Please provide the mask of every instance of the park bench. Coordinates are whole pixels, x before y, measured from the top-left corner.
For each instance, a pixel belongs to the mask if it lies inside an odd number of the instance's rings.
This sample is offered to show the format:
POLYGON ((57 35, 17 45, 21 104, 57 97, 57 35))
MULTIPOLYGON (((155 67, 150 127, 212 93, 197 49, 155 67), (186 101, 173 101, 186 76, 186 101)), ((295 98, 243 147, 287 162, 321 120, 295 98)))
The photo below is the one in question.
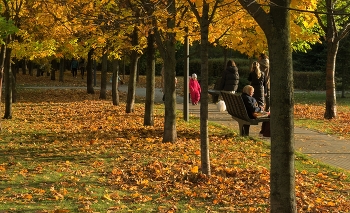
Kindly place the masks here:
POLYGON ((227 112, 231 115, 233 119, 237 121, 239 125, 239 132, 240 136, 249 136, 249 131, 250 125, 257 125, 261 122, 270 121, 270 117, 259 117, 255 119, 251 119, 248 115, 242 98, 240 95, 227 92, 221 90, 221 94, 226 105, 227 112))

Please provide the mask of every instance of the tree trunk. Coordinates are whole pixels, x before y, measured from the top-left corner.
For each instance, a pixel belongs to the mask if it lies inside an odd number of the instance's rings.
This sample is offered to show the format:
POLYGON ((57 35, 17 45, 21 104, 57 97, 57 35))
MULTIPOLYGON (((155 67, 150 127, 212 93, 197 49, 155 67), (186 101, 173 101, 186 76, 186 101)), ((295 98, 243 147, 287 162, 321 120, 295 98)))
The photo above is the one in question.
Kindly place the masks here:
MULTIPOLYGON (((93 53, 93 49, 90 49, 88 53, 88 57, 87 61, 88 59, 87 68, 87 93, 90 94, 94 94, 95 92, 94 93, 93 82, 93 73, 92 68, 93 62, 92 57, 93 53)), ((94 72, 96 73, 96 69, 94 72)))
MULTIPOLYGON (((12 81, 11 85, 12 91, 12 103, 16 103, 17 101, 17 97, 16 82, 17 72, 12 72, 12 79, 11 77, 12 81)), ((10 67, 13 67, 16 71, 16 67, 17 68, 15 64, 11 64, 14 65, 10 67)), ((11 70, 13 70, 12 68, 11 70)))
MULTIPOLYGON (((12 117, 12 77, 13 77, 11 69, 11 53, 12 49, 7 47, 5 51, 5 60, 4 65, 5 81, 5 106, 4 119, 11 119, 12 117)), ((7 44, 10 43, 11 39, 11 35, 9 35, 7 39, 7 44)))
POLYGON ((53 61, 52 59, 51 66, 51 80, 54 80, 52 81, 56 80, 56 70, 60 69, 58 68, 58 64, 56 59, 54 59, 53 61))
MULTIPOLYGON (((222 70, 226 70, 227 63, 228 59, 227 54, 228 56, 228 48, 224 48, 223 54, 224 56, 224 66, 222 70)), ((219 73, 216 73, 216 76, 219 76, 219 73)))
MULTIPOLYGON (((6 47, 5 45, 1 45, 0 58, 0 100, 2 100, 2 91, 4 76, 4 69, 5 57, 5 53, 6 47)), ((0 118, 0 132, 2 129, 2 122, 0 118)), ((0 115, 2 112, 1 113, 2 106, 1 108, 2 101, 0 101, 0 115)))
POLYGON ((335 0, 325 0, 326 6, 325 4, 327 21, 326 26, 322 23, 323 19, 319 18, 320 24, 323 28, 326 34, 327 50, 327 54, 326 77, 326 107, 324 115, 324 118, 328 119, 337 118, 336 98, 335 75, 335 66, 337 54, 339 46, 339 42, 349 34, 350 28, 350 22, 346 21, 342 24, 343 28, 338 27, 336 23, 335 16, 337 9, 335 8, 336 2, 335 0), (340 31, 337 30, 340 29, 340 31))
POLYGON ((324 118, 329 119, 335 118, 337 116, 336 107, 335 78, 334 80, 335 73, 335 68, 336 56, 338 49, 339 43, 335 41, 336 26, 335 25, 333 14, 334 5, 332 4, 332 0, 326 0, 327 16, 326 40, 327 44, 327 53, 326 76, 326 107, 324 115, 324 118))
POLYGON ((290 31, 290 11, 283 8, 290 7, 290 1, 281 0, 277 0, 276 4, 282 7, 271 7, 271 17, 273 21, 273 26, 269 29, 263 29, 267 34, 268 45, 270 57, 271 87, 271 160, 270 181, 271 193, 270 191, 271 212, 276 213, 284 212, 297 213, 295 191, 294 142, 294 96, 293 77, 292 54, 290 31))
POLYGON ((203 12, 201 22, 201 75, 200 73, 201 79, 201 85, 200 108, 200 127, 201 149, 201 168, 203 173, 207 175, 211 175, 210 161, 209 152, 209 148, 208 125, 208 68, 208 58, 209 36, 209 3, 203 3, 203 12))
POLYGON ((11 63, 12 69, 11 67, 12 71, 12 72, 15 76, 18 72, 19 73, 20 62, 17 58, 13 58, 15 59, 12 59, 13 63, 11 63))
POLYGON ((147 50, 147 57, 146 78, 146 99, 145 106, 144 121, 144 125, 147 126, 153 126, 154 124, 154 107, 155 87, 155 55, 154 40, 154 36, 150 31, 148 35, 147 41, 148 43, 147 50))
POLYGON ((27 71, 27 59, 23 59, 22 62, 22 75, 26 75, 27 71))
MULTIPOLYGON (((131 61, 129 78, 128 87, 127 99, 126 108, 126 113, 130 113, 134 111, 135 96, 136 90, 136 80, 137 68, 139 56, 137 52, 137 50, 133 50, 131 54, 131 61)), ((136 27, 134 27, 134 30, 132 36, 132 42, 133 46, 139 45, 138 44, 138 32, 136 27)))
POLYGON ((326 76, 326 107, 324 117, 325 119, 329 119, 336 118, 337 114, 336 103, 336 99, 335 78, 335 71, 336 55, 338 50, 339 44, 339 42, 334 42, 334 38, 332 42, 331 40, 330 42, 328 38, 327 43, 327 55, 326 76))
POLYGON ((297 212, 296 207, 295 189, 294 146, 294 100, 293 98, 294 94, 293 81, 292 58, 289 33, 289 26, 286 25, 284 30, 277 31, 274 38, 271 36, 270 42, 268 42, 270 57, 270 72, 274 74, 271 77, 271 124, 271 161, 270 178, 271 192, 270 196, 271 200, 271 212, 275 213, 284 212, 297 212))
POLYGON ((118 89, 119 81, 118 83, 119 73, 119 60, 117 59, 113 59, 112 62, 112 73, 113 71, 112 80, 112 99, 113 105, 118 106, 119 104, 119 93, 118 89))
POLYGON ((99 99, 101 99, 105 100, 107 98, 106 93, 107 76, 107 67, 108 61, 107 48, 106 48, 104 53, 102 57, 102 62, 101 79, 101 86, 99 99))
POLYGON ((176 11, 175 4, 175 0, 167 0, 167 10, 169 14, 172 14, 172 16, 168 18, 167 25, 169 32, 166 33, 166 37, 164 41, 162 41, 160 34, 156 29, 155 34, 158 48, 163 59, 164 63, 164 79, 167 84, 168 85, 164 88, 165 102, 164 130, 163 137, 163 142, 170 142, 175 143, 177 138, 176 123, 176 92, 175 88, 176 66, 176 60, 175 56, 176 48, 175 50, 176 41, 175 34, 172 29, 175 28, 175 17, 176 11))
POLYGON ((122 69, 123 81, 125 78, 126 67, 126 63, 125 60, 126 62, 125 57, 124 55, 122 62, 123 61, 122 69))
POLYGON ((266 13, 255 0, 239 0, 240 4, 250 13, 262 29, 267 37, 269 54, 270 54, 271 90, 271 158, 270 181, 270 191, 271 213, 296 213, 295 181, 294 154, 294 100, 292 59, 290 31, 290 11, 284 8, 290 8, 290 0, 275 0, 274 3, 280 7, 271 7, 269 13, 266 13))
POLYGON ((28 61, 29 75, 32 76, 33 76, 33 62, 32 61, 28 61))
POLYGON ((37 66, 36 72, 37 70, 36 75, 36 77, 40 77, 41 75, 42 69, 40 68, 41 66, 40 64, 38 68, 37 66))
POLYGON ((64 82, 64 78, 65 66, 65 60, 64 58, 60 58, 59 67, 59 82, 64 82))
POLYGON ((51 74, 51 64, 47 63, 49 64, 46 64, 45 68, 46 76, 50 76, 51 74))

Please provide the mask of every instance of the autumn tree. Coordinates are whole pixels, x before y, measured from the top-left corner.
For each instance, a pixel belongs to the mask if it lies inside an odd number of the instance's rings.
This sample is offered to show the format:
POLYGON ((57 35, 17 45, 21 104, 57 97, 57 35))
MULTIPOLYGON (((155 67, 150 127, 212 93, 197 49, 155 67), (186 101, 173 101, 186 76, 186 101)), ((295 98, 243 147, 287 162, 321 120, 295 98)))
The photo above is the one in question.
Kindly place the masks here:
POLYGON ((202 1, 202 2, 198 4, 191 2, 193 1, 188 0, 188 3, 198 22, 200 27, 201 57, 201 94, 200 117, 200 127, 201 149, 201 169, 204 174, 211 175, 209 152, 208 122, 208 66, 208 58, 209 36, 209 27, 214 17, 216 11, 220 2, 223 2, 218 0, 210 3, 206 1, 202 1))
POLYGON ((136 47, 139 43, 139 35, 137 27, 135 26, 132 34, 131 35, 132 44, 135 48, 135 49, 131 51, 131 57, 130 55, 131 63, 129 76, 128 89, 126 105, 126 112, 129 113, 134 111, 135 98, 136 90, 136 83, 137 67, 140 56, 136 47))
POLYGON ((319 23, 325 34, 325 39, 327 46, 327 53, 326 76, 326 107, 325 111, 324 118, 328 119, 337 118, 336 99, 335 74, 336 58, 339 46, 339 42, 349 33, 350 29, 350 21, 346 13, 350 13, 350 5, 348 1, 323 0, 325 1, 319 1, 318 11, 323 11, 325 13, 316 13, 319 23))
POLYGON ((144 125, 149 126, 153 126, 154 124, 154 107, 155 85, 155 46, 154 44, 155 42, 153 33, 150 30, 147 39, 147 46, 146 50, 147 54, 146 78, 146 99, 145 106, 144 121, 144 125))
POLYGON ((176 24, 176 9, 175 0, 167 0, 165 1, 160 1, 159 4, 154 4, 150 1, 142 1, 142 4, 145 5, 150 4, 154 8, 145 7, 147 14, 151 17, 150 22, 152 23, 155 41, 157 45, 157 48, 163 60, 164 76, 164 81, 168 84, 164 89, 165 100, 164 102, 165 106, 164 127, 163 138, 163 142, 176 142, 177 137, 176 124, 176 100, 175 81, 176 73, 175 69, 176 65, 175 51, 176 39, 176 30, 175 32, 176 24))
POLYGON ((118 81, 119 76, 120 60, 113 58, 115 59, 112 59, 112 93, 112 101, 113 105, 118 106, 120 101, 119 100, 119 93, 118 89, 119 79, 118 81))
MULTIPOLYGON (((6 36, 4 45, 3 50, 3 68, 4 72, 5 92, 5 110, 3 118, 8 119, 12 119, 12 103, 13 99, 12 96, 13 88, 13 84, 15 83, 11 67, 12 53, 12 48, 11 44, 15 36, 15 32, 18 30, 14 31, 8 30, 10 31, 4 33, 8 35, 6 36)), ((19 26, 20 24, 23 1, 14 2, 3 0, 1 8, 3 8, 3 12, 2 16, 6 20, 4 21, 8 23, 12 22, 15 27, 19 26)))
MULTIPOLYGON (((6 61, 6 56, 8 56, 6 53, 7 42, 8 36, 13 34, 18 31, 18 29, 13 23, 11 19, 9 19, 9 17, 7 13, 4 14, 7 15, 7 18, 3 17, 0 17, 0 43, 1 47, 0 56, 0 101, 2 98, 2 90, 3 86, 4 74, 5 65, 7 66, 8 61, 6 61)), ((0 130, 2 130, 2 127, 0 122, 0 130)), ((0 113, 1 111, 1 105, 0 107, 0 113)), ((8 67, 5 68, 8 69, 8 67)))
POLYGON ((289 9, 291 5, 291 0, 277 0, 265 7, 254 0, 238 0, 240 3, 256 21, 266 35, 269 53, 271 78, 271 148, 270 191, 271 211, 277 213, 284 212, 297 212, 296 208, 294 162, 294 136, 293 109, 294 105, 293 96, 293 80, 292 57, 291 35, 290 22, 290 13, 289 9))
MULTIPOLYGON (((207 66, 208 60, 205 55, 208 44, 220 45, 234 49, 251 57, 255 56, 267 49, 267 43, 265 35, 263 31, 253 18, 238 6, 238 2, 234 0, 218 1, 196 1, 186 0, 196 20, 186 17, 185 25, 190 26, 191 36, 191 40, 200 40, 201 52, 201 84, 202 88, 201 101, 201 141, 202 147, 207 147, 202 149, 202 161, 209 159, 209 150, 205 151, 208 146, 206 125, 207 109, 205 109, 207 104, 207 66), (197 24, 188 24, 195 22, 197 24)), ((299 13, 293 13, 293 21, 291 21, 292 29, 291 41, 293 41, 293 50, 303 50, 310 48, 309 44, 318 41, 318 36, 310 29, 299 23, 310 23, 311 27, 316 20, 309 16, 302 17, 299 13)), ((208 164, 204 172, 210 169, 208 164)), ((202 167, 205 167, 206 163, 203 162, 202 167)))

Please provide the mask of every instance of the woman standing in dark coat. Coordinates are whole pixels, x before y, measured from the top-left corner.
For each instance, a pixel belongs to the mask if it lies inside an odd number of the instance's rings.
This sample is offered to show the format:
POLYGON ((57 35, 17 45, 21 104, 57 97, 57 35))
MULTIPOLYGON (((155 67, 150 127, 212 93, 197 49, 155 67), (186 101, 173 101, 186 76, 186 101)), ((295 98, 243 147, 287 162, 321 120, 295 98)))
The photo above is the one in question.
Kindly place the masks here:
POLYGON ((227 66, 226 69, 222 74, 221 82, 219 87, 217 88, 220 90, 229 91, 233 93, 235 93, 237 90, 238 89, 239 77, 238 69, 234 61, 230 60, 227 62, 227 66))
POLYGON ((256 61, 255 60, 252 64, 251 71, 249 74, 248 81, 250 81, 250 85, 254 88, 254 92, 255 91, 253 96, 256 100, 257 101, 259 106, 264 106, 264 98, 266 89, 266 84, 265 77, 264 73, 260 71, 260 66, 258 62, 256 61))

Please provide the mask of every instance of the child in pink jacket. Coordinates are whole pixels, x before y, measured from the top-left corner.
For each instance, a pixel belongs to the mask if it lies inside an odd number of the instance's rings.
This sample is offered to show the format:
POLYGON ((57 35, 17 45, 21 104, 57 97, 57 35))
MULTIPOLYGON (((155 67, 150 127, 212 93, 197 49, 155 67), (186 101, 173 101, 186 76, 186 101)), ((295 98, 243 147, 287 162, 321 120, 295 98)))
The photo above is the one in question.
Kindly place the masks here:
POLYGON ((199 82, 198 84, 197 75, 195 74, 196 73, 192 74, 192 78, 190 80, 189 84, 189 88, 191 96, 192 105, 197 105, 200 99, 201 88, 199 82))

